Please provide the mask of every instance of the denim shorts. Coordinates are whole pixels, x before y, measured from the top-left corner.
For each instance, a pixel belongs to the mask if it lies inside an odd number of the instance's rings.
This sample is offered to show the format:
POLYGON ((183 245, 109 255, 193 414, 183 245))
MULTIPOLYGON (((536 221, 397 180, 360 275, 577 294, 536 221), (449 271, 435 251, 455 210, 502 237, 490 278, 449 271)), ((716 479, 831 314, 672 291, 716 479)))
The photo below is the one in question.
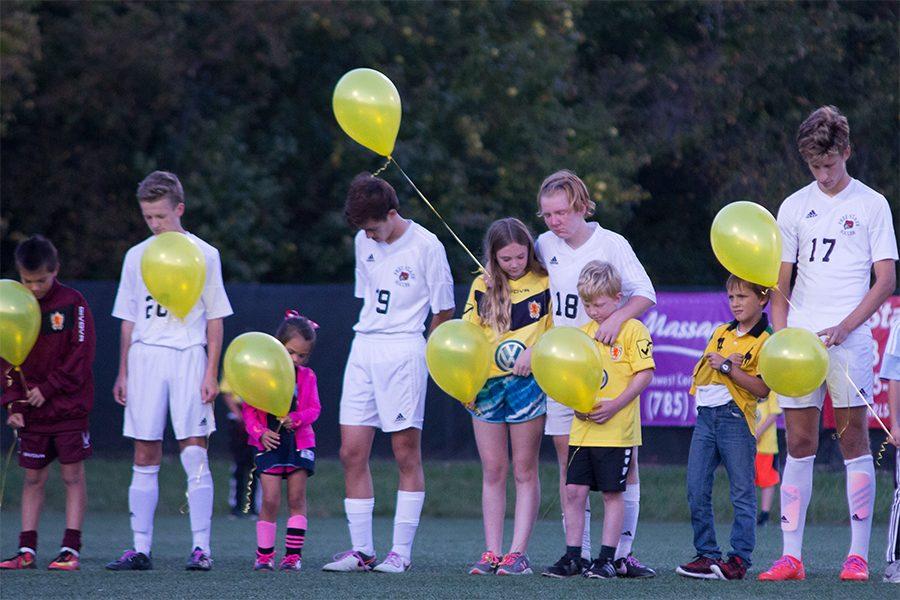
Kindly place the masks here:
POLYGON ((541 389, 532 375, 521 377, 513 375, 490 378, 474 400, 474 408, 466 407, 473 417, 482 421, 492 423, 508 423, 512 424, 526 422, 546 414, 546 395, 541 389))

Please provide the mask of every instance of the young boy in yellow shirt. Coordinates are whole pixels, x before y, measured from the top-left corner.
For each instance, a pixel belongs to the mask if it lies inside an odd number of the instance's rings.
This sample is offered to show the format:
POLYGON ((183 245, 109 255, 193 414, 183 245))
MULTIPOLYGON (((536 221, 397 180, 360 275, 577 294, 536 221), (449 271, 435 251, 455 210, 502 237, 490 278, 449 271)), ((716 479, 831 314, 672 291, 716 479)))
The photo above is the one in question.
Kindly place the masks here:
POLYGON ((625 507, 623 495, 634 447, 641 445, 640 394, 651 382, 655 365, 652 355, 652 342, 649 332, 642 323, 634 319, 627 320, 610 346, 595 340, 595 334, 602 323, 617 309, 622 297, 620 276, 611 264, 591 260, 581 271, 577 288, 585 310, 591 321, 580 328, 600 347, 603 375, 595 406, 589 413, 575 413, 569 436, 569 458, 566 479, 566 502, 564 507, 566 527, 566 554, 544 572, 545 576, 560 578, 581 574, 588 578, 608 579, 617 577, 614 556, 622 528, 625 507), (583 531, 586 525, 584 507, 589 491, 602 491, 604 502, 604 518, 600 554, 582 574, 580 557, 583 531))

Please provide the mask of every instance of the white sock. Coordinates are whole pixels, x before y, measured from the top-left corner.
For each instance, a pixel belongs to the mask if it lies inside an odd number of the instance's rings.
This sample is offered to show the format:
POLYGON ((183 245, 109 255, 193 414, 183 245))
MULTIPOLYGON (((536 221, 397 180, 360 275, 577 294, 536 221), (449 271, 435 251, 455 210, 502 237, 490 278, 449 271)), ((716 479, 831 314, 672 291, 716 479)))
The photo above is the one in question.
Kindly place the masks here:
POLYGON ((591 515, 590 496, 588 495, 585 502, 585 525, 583 530, 582 543, 582 558, 589 560, 591 559, 591 515))
POLYGON ((375 502, 374 498, 360 499, 345 498, 344 502, 353 550, 371 556, 375 554, 372 533, 372 518, 375 502))
POLYGON ((392 551, 398 554, 408 561, 411 557, 411 549, 419 522, 425 496, 425 491, 415 492, 398 490, 394 522, 392 551))
POLYGON ((851 543, 849 554, 857 554, 867 561, 876 487, 873 456, 865 455, 860 457, 844 461, 847 476, 846 485, 851 528, 851 543))
POLYGON ((151 465, 145 466, 133 465, 133 473, 128 496, 131 528, 133 532, 133 545, 135 551, 148 555, 151 551, 153 532, 153 522, 159 494, 158 481, 159 465, 151 465))
POLYGON ((788 455, 786 461, 781 486, 780 496, 781 500, 781 525, 783 536, 783 554, 792 556, 798 559, 802 559, 802 549, 806 515, 811 495, 813 476, 814 455, 798 459, 788 455))
POLYGON ((624 510, 623 529, 617 547, 615 555, 615 559, 627 557, 631 552, 639 516, 640 502, 640 482, 626 485, 626 490, 623 494, 624 504, 624 510))
POLYGON ((189 512, 193 541, 193 547, 197 547, 211 555, 210 540, 211 521, 213 506, 213 482, 209 467, 207 450, 199 446, 189 445, 180 454, 181 461, 187 477, 187 492, 189 512))

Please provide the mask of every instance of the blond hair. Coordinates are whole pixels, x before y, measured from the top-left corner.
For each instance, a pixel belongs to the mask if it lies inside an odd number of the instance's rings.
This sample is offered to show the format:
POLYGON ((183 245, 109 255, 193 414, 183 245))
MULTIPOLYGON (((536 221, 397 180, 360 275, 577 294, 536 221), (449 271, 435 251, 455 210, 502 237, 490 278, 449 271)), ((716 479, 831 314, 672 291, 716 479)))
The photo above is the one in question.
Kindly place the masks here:
POLYGON ((731 273, 726 281, 726 291, 730 291, 733 289, 742 287, 747 289, 754 293, 758 298, 765 299, 767 305, 770 298, 769 293, 769 288, 743 279, 731 273))
POLYGON ((614 298, 622 292, 622 283, 620 275, 613 265, 599 260, 594 260, 587 263, 580 273, 577 288, 579 295, 585 303, 599 297, 609 297, 614 298))
MULTIPOLYGON (((596 204, 591 198, 585 183, 573 172, 568 170, 560 170, 547 177, 542 183, 537 197, 539 208, 541 197, 561 191, 565 193, 570 207, 576 211, 585 210, 585 216, 590 216, 594 214, 596 204)), ((539 209, 538 216, 543 216, 539 209)))
POLYGON ((805 161, 810 162, 834 155, 842 154, 850 147, 849 134, 849 124, 847 119, 836 106, 828 105, 820 108, 811 113, 798 129, 797 138, 798 150, 805 161))

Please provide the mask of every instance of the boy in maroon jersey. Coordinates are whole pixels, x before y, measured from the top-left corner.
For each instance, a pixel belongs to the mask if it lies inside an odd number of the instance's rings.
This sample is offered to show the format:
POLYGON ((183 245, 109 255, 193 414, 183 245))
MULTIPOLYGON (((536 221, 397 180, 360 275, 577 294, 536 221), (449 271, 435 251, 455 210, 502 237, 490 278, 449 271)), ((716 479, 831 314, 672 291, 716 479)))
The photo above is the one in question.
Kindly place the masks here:
POLYGON ((50 241, 38 234, 18 244, 15 253, 16 266, 22 282, 34 295, 39 302, 41 314, 40 334, 31 352, 21 367, 25 382, 7 363, 1 362, 5 377, 2 403, 8 410, 7 424, 19 431, 19 463, 25 470, 21 507, 22 526, 18 554, 0 563, 0 569, 19 569, 34 568, 37 545, 37 530, 50 463, 58 458, 66 491, 66 527, 59 555, 48 565, 51 570, 78 570, 81 541, 81 530, 86 504, 86 487, 83 461, 92 454, 87 418, 93 404, 94 384, 91 370, 95 352, 94 321, 86 301, 79 292, 58 282, 56 278, 59 267, 57 251, 50 241))

